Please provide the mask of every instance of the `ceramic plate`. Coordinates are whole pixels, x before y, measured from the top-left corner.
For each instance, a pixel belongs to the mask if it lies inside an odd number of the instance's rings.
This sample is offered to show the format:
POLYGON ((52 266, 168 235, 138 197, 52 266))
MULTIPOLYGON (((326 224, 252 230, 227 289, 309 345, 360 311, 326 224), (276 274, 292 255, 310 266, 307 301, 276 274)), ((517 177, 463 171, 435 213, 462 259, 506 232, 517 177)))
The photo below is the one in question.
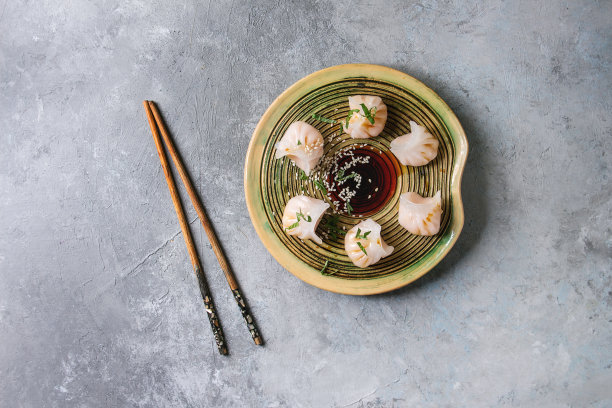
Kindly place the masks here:
POLYGON ((262 242, 280 264, 300 279, 319 288, 344 294, 363 295, 380 293, 396 289, 412 282, 431 270, 449 251, 456 241, 462 229, 464 218, 461 196, 461 178, 468 151, 467 140, 458 119, 447 105, 436 93, 411 76, 387 67, 364 64, 347 64, 321 70, 302 79, 283 92, 269 107, 256 127, 247 152, 244 177, 246 200, 251 219, 262 242), (316 231, 323 239, 322 246, 310 241, 302 241, 283 232, 281 219, 285 205, 290 198, 301 194, 325 200, 324 194, 311 179, 303 180, 299 169, 287 158, 275 159, 275 145, 281 138, 290 124, 298 120, 305 121, 319 129, 325 140, 323 160, 330 162, 346 160, 346 150, 352 150, 354 155, 368 156, 367 163, 354 170, 362 176, 362 185, 351 202, 353 210, 348 216, 341 199, 337 209, 336 220, 339 227, 347 230, 368 217, 381 224, 383 239, 395 248, 392 254, 373 265, 363 269, 354 266, 345 253, 343 237, 325 228, 333 216, 330 208, 316 231), (349 110, 347 97, 351 95, 379 95, 388 108, 388 119, 381 135, 368 139, 352 139, 346 134, 340 135, 339 126, 312 119, 313 113, 335 120, 345 119, 349 110), (443 214, 440 233, 430 237, 412 235, 398 224, 399 195, 404 192, 415 191, 424 196, 433 196, 439 189, 442 193, 443 214), (409 133, 410 119, 426 127, 440 142, 437 157, 425 166, 409 167, 401 165, 389 150, 389 144, 394 138, 409 133), (325 275, 320 272, 329 260, 325 275))

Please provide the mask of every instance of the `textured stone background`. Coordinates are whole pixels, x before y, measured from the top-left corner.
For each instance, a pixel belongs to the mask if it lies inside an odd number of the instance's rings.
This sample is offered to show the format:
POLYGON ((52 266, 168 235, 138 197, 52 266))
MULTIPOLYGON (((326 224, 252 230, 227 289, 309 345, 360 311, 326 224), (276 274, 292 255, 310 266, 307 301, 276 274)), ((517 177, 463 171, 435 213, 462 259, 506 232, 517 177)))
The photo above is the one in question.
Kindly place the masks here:
POLYGON ((604 1, 520 1, 324 2, 263 2, 251 5, 241 1, 0 1, 0 407, 89 407, 158 406, 315 407, 461 406, 612 407, 612 189, 610 168, 612 147, 612 3, 604 1), (243 161, 253 127, 272 100, 293 82, 318 69, 350 61, 386 64, 419 78, 439 93, 454 109, 466 130, 471 149, 463 185, 467 224, 457 246, 436 269, 412 286, 386 295, 363 297, 338 296, 306 285, 279 266, 260 243, 247 215, 242 188, 243 161), (261 349, 253 345, 193 210, 189 215, 227 336, 232 356, 224 358, 217 354, 141 104, 144 98, 159 101, 268 343, 261 349))

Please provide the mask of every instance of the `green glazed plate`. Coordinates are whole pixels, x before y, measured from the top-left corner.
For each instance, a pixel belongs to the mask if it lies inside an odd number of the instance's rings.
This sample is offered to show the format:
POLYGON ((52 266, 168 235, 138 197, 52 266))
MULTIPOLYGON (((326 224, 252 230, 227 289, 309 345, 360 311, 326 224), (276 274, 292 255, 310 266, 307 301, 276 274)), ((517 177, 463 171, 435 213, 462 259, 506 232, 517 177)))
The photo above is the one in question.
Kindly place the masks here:
POLYGON ((387 292, 409 284, 428 272, 447 254, 458 238, 464 222, 461 194, 461 179, 468 152, 467 139, 458 119, 448 106, 435 92, 413 77, 388 67, 365 64, 346 64, 332 67, 316 72, 298 81, 279 96, 266 111, 255 129, 247 152, 244 177, 246 201, 252 222, 263 244, 282 266, 302 280, 321 289, 345 294, 366 295, 387 292), (395 248, 392 254, 375 264, 363 269, 354 266, 344 251, 343 236, 323 237, 323 221, 317 232, 323 239, 322 246, 310 241, 302 241, 283 232, 281 219, 285 205, 290 198, 300 194, 323 199, 323 193, 309 180, 301 180, 299 169, 287 158, 275 159, 275 145, 281 138, 290 124, 299 120, 306 121, 320 130, 325 140, 323 160, 352 144, 359 144, 384 156, 396 186, 376 210, 365 215, 338 213, 339 225, 348 229, 368 217, 382 225, 382 238, 395 248), (353 95, 379 95, 388 108, 388 119, 381 135, 368 139, 352 139, 346 134, 339 135, 339 127, 313 119, 313 113, 335 120, 346 118, 349 109, 347 97, 353 95), (439 189, 442 193, 442 217, 440 233, 430 237, 412 235, 397 223, 400 193, 415 191, 424 196, 433 196, 439 189), (389 151, 389 144, 395 138, 409 132, 410 119, 426 127, 440 142, 437 157, 424 167, 402 166, 389 151), (320 272, 329 260, 325 274, 320 272))

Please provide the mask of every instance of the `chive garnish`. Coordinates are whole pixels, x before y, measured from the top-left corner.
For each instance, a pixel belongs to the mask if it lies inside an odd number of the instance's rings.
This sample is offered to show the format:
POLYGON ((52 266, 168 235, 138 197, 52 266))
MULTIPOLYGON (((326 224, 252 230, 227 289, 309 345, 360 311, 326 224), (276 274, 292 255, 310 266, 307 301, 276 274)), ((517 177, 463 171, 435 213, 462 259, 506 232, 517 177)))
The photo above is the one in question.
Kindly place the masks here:
POLYGON ((344 180, 351 178, 353 178, 358 174, 354 172, 353 172, 347 176, 344 177, 344 180))
POLYGON ((332 239, 336 239, 338 235, 344 235, 347 233, 341 229, 338 225, 339 217, 337 216, 332 216, 325 220, 325 222, 324 227, 327 228, 328 232, 332 239))
POLYGON ((295 228, 299 226, 299 219, 298 222, 295 223, 290 225, 291 226, 284 228, 287 230, 295 228))
POLYGON ((311 222, 312 220, 311 216, 305 216, 301 211, 297 212, 296 213, 296 217, 299 224, 300 218, 301 218, 305 220, 307 222, 311 222))
POLYGON ((372 115, 370 111, 366 106, 366 105, 362 103, 362 104, 359 105, 362 107, 364 114, 370 123, 373 124, 375 123, 374 117, 372 115))
POLYGON ((344 176, 345 172, 345 170, 339 170, 336 176, 336 180, 340 182, 340 181, 344 181, 350 178, 352 178, 356 176, 357 174, 354 172, 353 172, 347 176, 344 176))
POLYGON ((326 118, 322 116, 315 113, 314 113, 311 115, 313 119, 327 123, 331 124, 335 124, 336 122, 335 120, 326 118))
POLYGON ((368 231, 361 235, 361 231, 359 227, 356 234, 356 238, 359 239, 367 239, 367 237, 370 233, 372 231, 368 231))
POLYGON ((308 177, 304 171, 302 170, 300 170, 300 179, 303 180, 307 180, 308 178, 308 177))
POLYGON ((329 260, 326 260, 326 261, 323 267, 320 272, 323 275, 325 275, 325 272, 329 264, 329 260))
POLYGON ((305 216, 301 211, 297 212, 296 213, 297 222, 296 222, 288 227, 284 228, 287 230, 295 228, 299 226, 300 219, 303 219, 308 222, 311 222, 312 220, 311 216, 305 216))
POLYGON ((346 202, 346 207, 348 215, 350 216, 353 210, 352 206, 351 206, 349 201, 346 202))
POLYGON ((327 190, 323 184, 318 180, 314 180, 313 182, 318 189, 319 189, 326 195, 328 194, 327 190))
POLYGON ((366 256, 367 254, 367 253, 365 249, 361 243, 359 242, 357 242, 357 244, 362 251, 363 251, 366 256))
POLYGON ((348 112, 348 115, 345 122, 345 128, 348 128, 350 119, 354 113, 361 111, 358 109, 353 109, 348 112))

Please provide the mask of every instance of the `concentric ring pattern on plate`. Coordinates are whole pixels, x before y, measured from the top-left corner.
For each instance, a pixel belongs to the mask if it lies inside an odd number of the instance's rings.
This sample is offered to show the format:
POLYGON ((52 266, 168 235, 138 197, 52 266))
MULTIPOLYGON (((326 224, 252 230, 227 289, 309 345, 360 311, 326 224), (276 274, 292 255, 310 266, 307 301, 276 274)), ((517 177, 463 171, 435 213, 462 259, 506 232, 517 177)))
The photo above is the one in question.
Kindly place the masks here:
POLYGON ((297 276, 309 283, 327 290, 352 294, 367 294, 384 292, 405 285, 428 271, 446 254, 458 236, 463 223, 463 213, 460 194, 460 180, 467 152, 467 142, 458 121, 443 101, 421 83, 403 73, 384 67, 360 64, 351 64, 320 71, 298 82, 277 99, 265 114, 253 135, 245 169, 245 187, 250 215, 258 233, 267 247, 280 263, 297 276), (323 199, 323 194, 311 180, 302 180, 299 169, 287 158, 275 159, 275 146, 290 124, 299 120, 305 121, 319 129, 325 140, 324 158, 331 157, 353 145, 385 156, 397 177, 396 187, 384 205, 374 213, 362 216, 339 214, 339 224, 348 229, 368 217, 381 224, 383 239, 395 248, 392 255, 365 269, 355 267, 345 254, 343 237, 325 237, 322 246, 310 241, 302 241, 283 232, 281 219, 285 205, 290 198, 300 194, 323 199), (349 135, 339 133, 339 125, 331 125, 311 118, 313 113, 332 119, 341 120, 346 118, 349 109, 347 97, 351 95, 378 95, 388 107, 388 118, 382 134, 372 139, 351 139, 349 135), (400 226, 397 220, 400 193, 415 191, 424 196, 433 196, 439 189, 442 193, 443 214, 440 233, 431 237, 412 235, 400 226), (389 144, 395 138, 409 132, 410 119, 424 126, 440 141, 437 158, 425 166, 409 167, 400 164, 389 150, 389 144), (329 259, 326 272, 333 276, 324 276, 319 272, 329 259))

